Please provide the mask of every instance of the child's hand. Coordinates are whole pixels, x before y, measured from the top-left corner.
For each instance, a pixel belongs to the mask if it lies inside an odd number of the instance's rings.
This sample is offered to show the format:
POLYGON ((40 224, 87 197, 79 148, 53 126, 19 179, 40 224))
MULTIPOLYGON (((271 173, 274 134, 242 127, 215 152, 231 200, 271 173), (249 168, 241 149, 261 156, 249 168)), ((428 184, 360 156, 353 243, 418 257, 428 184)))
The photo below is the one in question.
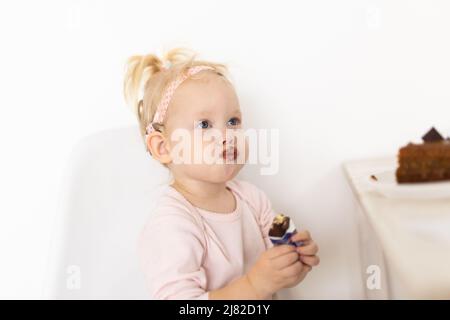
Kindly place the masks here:
POLYGON ((264 252, 247 275, 248 280, 255 290, 258 296, 262 298, 267 298, 269 297, 280 289, 294 286, 304 279, 306 275, 312 268, 308 265, 302 264, 299 253, 297 252, 297 248, 291 245, 280 245, 271 248, 264 252))
POLYGON ((301 246, 296 248, 298 253, 300 254, 300 260, 305 264, 311 267, 317 266, 319 264, 320 260, 317 254, 319 248, 316 243, 312 239, 310 233, 306 230, 295 233, 291 238, 291 242, 296 242, 300 241, 304 244, 301 246))

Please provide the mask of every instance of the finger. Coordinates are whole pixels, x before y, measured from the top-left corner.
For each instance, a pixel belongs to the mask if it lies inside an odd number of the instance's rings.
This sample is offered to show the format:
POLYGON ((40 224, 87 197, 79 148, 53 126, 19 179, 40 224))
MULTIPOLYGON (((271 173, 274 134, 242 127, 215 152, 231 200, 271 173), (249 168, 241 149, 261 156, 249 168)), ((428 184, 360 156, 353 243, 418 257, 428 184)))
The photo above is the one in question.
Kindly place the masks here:
POLYGON ((297 252, 301 254, 302 255, 316 255, 318 251, 318 247, 316 243, 313 241, 310 242, 310 243, 304 246, 298 247, 297 248, 297 252))
POLYGON ((281 256, 287 253, 296 251, 296 247, 295 247, 291 245, 279 245, 274 247, 273 247, 267 251, 268 257, 269 259, 273 259, 279 256, 281 256))
POLYGON ((301 271, 297 274, 293 276, 291 276, 286 279, 289 284, 288 288, 291 288, 295 286, 305 278, 307 274, 308 273, 310 272, 312 268, 310 266, 306 265, 302 265, 301 271))
POLYGON ((278 270, 283 269, 299 261, 300 256, 297 252, 293 251, 273 259, 272 262, 273 262, 273 266, 278 270))
POLYGON ((298 276, 301 272, 304 265, 299 261, 296 262, 279 271, 283 277, 290 278, 288 277, 298 276))
POLYGON ((316 266, 320 263, 320 258, 317 256, 300 256, 300 261, 301 261, 305 264, 311 267, 316 266))
POLYGON ((304 273, 303 268, 302 271, 297 275, 290 277, 287 278, 286 281, 289 284, 285 287, 288 288, 292 288, 296 286, 303 280, 305 276, 303 273, 304 273))
POLYGON ((311 235, 309 231, 308 230, 305 230, 297 232, 289 239, 293 242, 301 241, 306 242, 310 240, 311 240, 311 235))
POLYGON ((296 286, 300 281, 301 277, 298 275, 294 276, 292 276, 287 278, 286 281, 289 285, 286 286, 286 288, 292 288, 296 286))
POLYGON ((312 267, 308 265, 304 264, 303 265, 303 266, 299 276, 300 278, 304 278, 308 272, 309 273, 312 269, 312 267))

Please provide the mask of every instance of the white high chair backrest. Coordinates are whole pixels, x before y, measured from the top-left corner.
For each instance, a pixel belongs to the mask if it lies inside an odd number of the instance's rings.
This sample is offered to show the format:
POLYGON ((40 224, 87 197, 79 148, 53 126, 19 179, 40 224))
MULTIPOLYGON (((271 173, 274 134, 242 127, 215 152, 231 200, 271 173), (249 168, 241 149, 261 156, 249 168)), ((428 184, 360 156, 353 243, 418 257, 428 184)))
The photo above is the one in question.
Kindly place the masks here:
POLYGON ((142 272, 139 267, 139 261, 137 253, 137 240, 141 229, 144 225, 163 186, 170 181, 170 174, 165 168, 148 157, 136 126, 104 131, 85 138, 74 149, 62 187, 49 270, 47 278, 46 293, 50 299, 148 299, 142 272))

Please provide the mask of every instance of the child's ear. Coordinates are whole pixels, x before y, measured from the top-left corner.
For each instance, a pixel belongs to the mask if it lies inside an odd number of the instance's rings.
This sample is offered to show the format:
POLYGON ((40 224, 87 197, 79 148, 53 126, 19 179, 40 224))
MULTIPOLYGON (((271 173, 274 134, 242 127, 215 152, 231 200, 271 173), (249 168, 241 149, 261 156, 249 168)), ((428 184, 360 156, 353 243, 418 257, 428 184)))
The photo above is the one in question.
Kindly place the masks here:
POLYGON ((154 159, 158 160, 162 164, 168 164, 172 162, 171 156, 170 155, 170 151, 167 147, 166 139, 161 132, 155 131, 148 135, 146 141, 147 147, 151 154, 154 159))

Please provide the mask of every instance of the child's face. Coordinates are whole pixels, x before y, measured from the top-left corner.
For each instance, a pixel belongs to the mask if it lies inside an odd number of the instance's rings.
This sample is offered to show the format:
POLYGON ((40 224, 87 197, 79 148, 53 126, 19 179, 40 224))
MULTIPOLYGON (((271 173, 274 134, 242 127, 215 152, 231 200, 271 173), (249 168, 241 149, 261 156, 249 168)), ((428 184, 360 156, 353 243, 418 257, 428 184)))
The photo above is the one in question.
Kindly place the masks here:
POLYGON ((167 115, 167 120, 165 126, 165 132, 167 143, 172 155, 172 163, 168 164, 175 177, 182 176, 197 180, 218 183, 225 182, 236 176, 244 164, 247 153, 245 140, 236 143, 238 139, 225 135, 240 133, 242 139, 242 117, 238 99, 233 87, 227 80, 210 72, 206 72, 200 75, 202 79, 188 79, 178 88, 173 97, 167 115))

